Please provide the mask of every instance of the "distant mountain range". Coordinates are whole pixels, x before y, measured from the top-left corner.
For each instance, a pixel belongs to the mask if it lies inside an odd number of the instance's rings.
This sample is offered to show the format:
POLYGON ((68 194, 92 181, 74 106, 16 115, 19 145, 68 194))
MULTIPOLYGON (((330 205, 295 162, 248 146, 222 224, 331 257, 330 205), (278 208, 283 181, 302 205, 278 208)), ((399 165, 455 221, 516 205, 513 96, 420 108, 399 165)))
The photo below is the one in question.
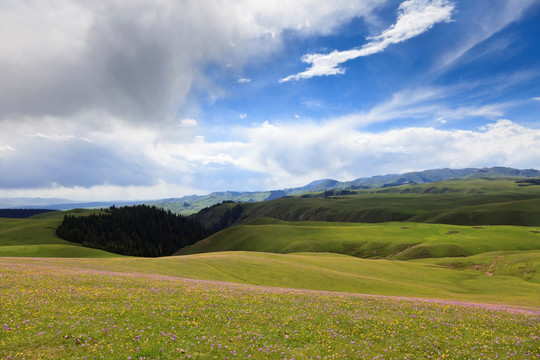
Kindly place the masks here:
POLYGON ((192 195, 176 198, 145 201, 119 201, 97 202, 76 202, 64 199, 22 198, 0 198, 0 208, 45 208, 59 210, 64 210, 76 208, 93 208, 142 204, 154 205, 177 213, 188 214, 195 213, 204 208, 224 201, 245 202, 256 202, 275 199, 280 197, 332 190, 345 189, 359 189, 382 188, 410 184, 419 184, 454 179, 481 178, 499 178, 503 177, 522 178, 540 177, 540 171, 533 169, 522 170, 505 167, 489 167, 491 168, 437 169, 409 172, 401 174, 392 174, 361 178, 355 180, 343 182, 331 179, 323 179, 315 181, 301 187, 267 191, 245 192, 226 191, 222 192, 214 192, 207 195, 192 195))

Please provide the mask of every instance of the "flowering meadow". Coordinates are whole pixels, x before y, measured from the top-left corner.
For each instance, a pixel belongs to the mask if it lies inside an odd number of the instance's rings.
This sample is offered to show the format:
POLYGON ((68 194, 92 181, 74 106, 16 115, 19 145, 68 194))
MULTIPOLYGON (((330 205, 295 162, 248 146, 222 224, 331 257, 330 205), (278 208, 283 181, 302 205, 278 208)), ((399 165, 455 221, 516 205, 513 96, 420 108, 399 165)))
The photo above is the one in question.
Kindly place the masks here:
POLYGON ((0 359, 286 359, 494 359, 499 358, 540 359, 540 311, 492 305, 462 304, 449 302, 263 287, 191 280, 162 276, 72 269, 62 266, 49 266, 7 261, 0 260, 0 359))

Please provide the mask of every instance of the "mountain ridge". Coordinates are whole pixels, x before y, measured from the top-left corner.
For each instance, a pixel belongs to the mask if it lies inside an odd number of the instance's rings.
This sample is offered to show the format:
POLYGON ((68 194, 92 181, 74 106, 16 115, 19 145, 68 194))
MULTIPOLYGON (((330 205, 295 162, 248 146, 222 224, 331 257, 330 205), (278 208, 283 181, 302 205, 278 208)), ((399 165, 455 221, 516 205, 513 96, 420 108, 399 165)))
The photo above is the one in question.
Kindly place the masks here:
POLYGON ((247 192, 214 192, 207 195, 192 195, 179 198, 159 200, 149 204, 163 207, 172 211, 187 214, 195 213, 205 208, 224 201, 245 202, 257 202, 276 199, 280 197, 298 195, 307 193, 331 190, 384 188, 408 184, 420 184, 446 180, 483 177, 517 177, 521 178, 540 177, 540 171, 535 169, 518 169, 497 166, 495 167, 452 169, 447 168, 408 172, 400 174, 390 174, 359 178, 349 181, 340 181, 333 179, 320 179, 311 182, 305 186, 278 190, 247 192), (185 202, 180 206, 181 202, 185 202))
POLYGON ((540 171, 535 169, 518 169, 506 167, 497 166, 493 167, 453 169, 449 168, 431 169, 420 171, 414 171, 397 174, 378 175, 369 177, 363 177, 348 181, 341 181, 333 179, 321 179, 313 181, 304 186, 298 187, 264 191, 224 191, 214 192, 204 195, 189 195, 181 197, 152 200, 128 201, 108 201, 78 202, 65 199, 25 198, 0 198, 0 208, 33 208, 37 207, 55 210, 67 210, 75 208, 91 208, 145 204, 158 206, 176 213, 187 215, 195 213, 205 208, 224 201, 243 202, 258 202, 275 199, 286 196, 290 196, 330 190, 355 189, 372 189, 391 187, 407 184, 418 184, 455 179, 482 177, 517 177, 521 178, 540 177, 540 171))

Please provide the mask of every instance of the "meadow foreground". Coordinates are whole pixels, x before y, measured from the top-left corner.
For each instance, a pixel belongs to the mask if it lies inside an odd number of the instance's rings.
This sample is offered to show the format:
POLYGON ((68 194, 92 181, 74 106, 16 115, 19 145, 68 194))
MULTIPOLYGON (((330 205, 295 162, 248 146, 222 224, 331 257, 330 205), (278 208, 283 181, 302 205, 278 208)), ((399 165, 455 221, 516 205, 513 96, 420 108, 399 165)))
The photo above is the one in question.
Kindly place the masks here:
POLYGON ((189 358, 244 359, 310 359, 357 358, 399 359, 448 358, 456 359, 499 358, 533 359, 540 358, 540 312, 536 309, 526 309, 496 305, 464 304, 441 301, 274 288, 183 279, 168 276, 120 273, 37 264, 23 259, 0 259, 0 359, 171 359, 189 358))

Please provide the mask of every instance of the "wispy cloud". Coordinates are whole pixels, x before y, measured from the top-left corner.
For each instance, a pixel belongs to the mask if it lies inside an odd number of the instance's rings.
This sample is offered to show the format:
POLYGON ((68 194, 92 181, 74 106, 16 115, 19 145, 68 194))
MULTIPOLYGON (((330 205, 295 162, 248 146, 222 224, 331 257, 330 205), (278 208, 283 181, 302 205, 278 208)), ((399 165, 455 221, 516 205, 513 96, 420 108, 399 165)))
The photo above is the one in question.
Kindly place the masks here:
POLYGON ((8 145, 0 145, 0 157, 9 152, 14 152, 15 150, 12 146, 8 145))
POLYGON ((441 56, 437 68, 442 71, 452 67, 458 63, 467 62, 480 59, 481 57, 502 52, 506 47, 515 42, 511 36, 501 38, 486 47, 475 54, 471 54, 470 51, 512 23, 520 19, 533 6, 538 6, 538 2, 534 0, 492 0, 489 7, 483 7, 481 2, 469 1, 464 9, 460 9, 458 22, 464 17, 476 19, 477 15, 481 15, 479 21, 468 21, 468 26, 460 29, 454 33, 454 39, 456 46, 449 46, 446 54, 441 56))
POLYGON ((48 135, 41 133, 36 133, 33 137, 38 139, 49 140, 58 142, 59 141, 63 141, 78 140, 88 142, 92 142, 90 139, 82 137, 83 138, 77 137, 74 135, 66 135, 68 134, 62 135, 55 134, 53 135, 48 135))
POLYGON ((307 79, 316 76, 335 75, 344 73, 345 69, 339 67, 339 65, 347 61, 360 57, 372 55, 383 51, 390 45, 400 43, 417 36, 431 29, 436 23, 443 22, 449 22, 455 6, 447 0, 406 0, 399 6, 396 23, 392 25, 381 33, 380 35, 367 38, 368 42, 359 49, 340 51, 335 50, 328 54, 307 54, 302 57, 302 61, 311 65, 311 67, 305 71, 297 74, 288 76, 279 81, 284 82, 294 80, 307 79))
POLYGON ((183 127, 196 127, 198 124, 197 120, 189 118, 185 118, 187 119, 181 119, 180 121, 180 125, 183 127))
POLYGON ((240 77, 242 78, 238 78, 237 81, 239 83, 247 83, 251 82, 251 79, 247 78, 240 77))

